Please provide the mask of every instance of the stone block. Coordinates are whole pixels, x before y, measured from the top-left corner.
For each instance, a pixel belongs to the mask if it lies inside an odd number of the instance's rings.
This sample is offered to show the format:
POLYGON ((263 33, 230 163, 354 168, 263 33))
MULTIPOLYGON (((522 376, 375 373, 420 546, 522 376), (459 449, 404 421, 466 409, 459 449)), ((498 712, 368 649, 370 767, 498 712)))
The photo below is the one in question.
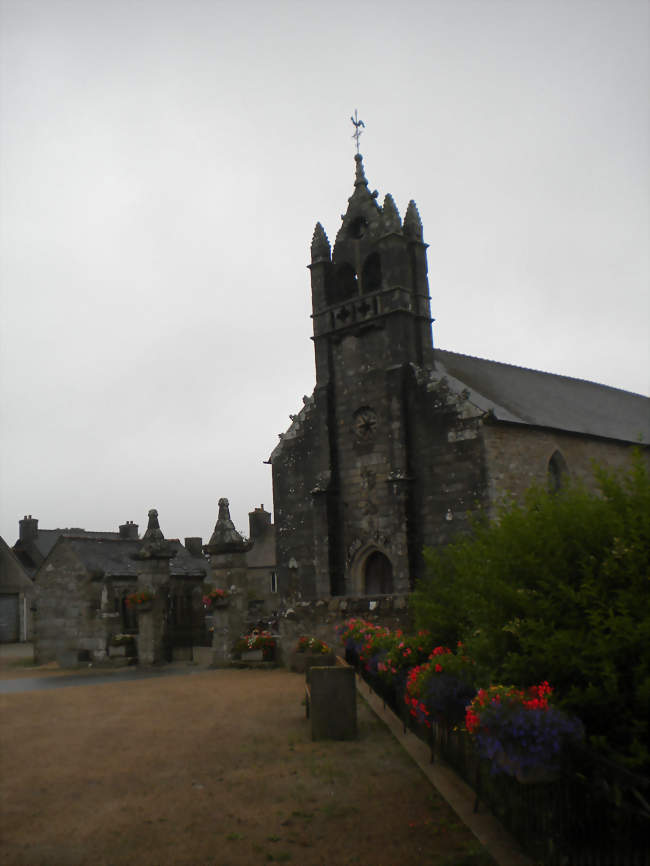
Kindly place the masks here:
POLYGON ((328 739, 342 740, 355 739, 357 735, 357 716, 355 670, 347 665, 337 665, 335 666, 311 667, 308 672, 308 680, 310 691, 310 708, 311 732, 313 740, 328 739))
POLYGON ((192 658, 195 663, 202 666, 208 666, 214 663, 215 650, 212 647, 196 646, 192 648, 192 658))
POLYGON ((172 649, 172 661, 191 661, 193 657, 193 651, 191 646, 173 646, 172 649))

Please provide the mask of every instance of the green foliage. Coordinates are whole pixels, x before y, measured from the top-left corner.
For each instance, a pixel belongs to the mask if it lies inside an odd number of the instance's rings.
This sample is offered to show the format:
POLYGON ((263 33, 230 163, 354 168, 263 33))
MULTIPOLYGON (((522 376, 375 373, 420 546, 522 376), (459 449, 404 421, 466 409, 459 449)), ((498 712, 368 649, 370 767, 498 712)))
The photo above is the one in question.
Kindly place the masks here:
POLYGON ((417 625, 429 629, 450 646, 460 639, 488 681, 513 683, 523 688, 546 679, 554 686, 560 704, 582 718, 593 743, 632 766, 648 766, 648 713, 650 702, 650 478, 643 457, 636 453, 628 470, 619 474, 597 467, 598 495, 574 485, 555 495, 531 488, 522 504, 511 502, 502 508, 495 522, 476 521, 472 533, 442 551, 426 551, 428 575, 418 586, 412 603, 417 625))

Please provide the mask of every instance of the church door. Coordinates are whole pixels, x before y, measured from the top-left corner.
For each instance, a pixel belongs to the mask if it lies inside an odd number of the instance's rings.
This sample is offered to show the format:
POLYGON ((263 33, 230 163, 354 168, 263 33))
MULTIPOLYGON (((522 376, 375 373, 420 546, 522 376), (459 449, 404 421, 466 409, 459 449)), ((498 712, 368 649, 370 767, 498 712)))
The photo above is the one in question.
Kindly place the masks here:
POLYGON ((385 594, 389 594, 393 592, 393 580, 392 565, 389 559, 381 552, 375 551, 367 558, 365 565, 365 595, 385 594))

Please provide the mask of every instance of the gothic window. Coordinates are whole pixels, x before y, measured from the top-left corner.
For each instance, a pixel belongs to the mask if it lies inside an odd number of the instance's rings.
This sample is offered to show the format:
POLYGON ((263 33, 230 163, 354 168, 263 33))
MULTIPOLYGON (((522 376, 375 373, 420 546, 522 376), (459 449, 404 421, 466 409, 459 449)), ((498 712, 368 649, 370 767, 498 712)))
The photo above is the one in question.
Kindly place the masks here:
POLYGON ((327 287, 326 296, 328 305, 332 305, 341 303, 354 297, 358 294, 357 289, 357 277, 353 267, 347 263, 343 263, 336 268, 327 287))
POLYGON ((372 252, 365 260, 362 271, 362 279, 361 284, 363 294, 376 291, 381 288, 382 282, 381 261, 378 252, 372 252))
POLYGON ((549 492, 556 493, 565 486, 568 479, 568 467, 566 461, 560 451, 556 450, 551 457, 548 464, 547 473, 547 482, 549 492))
POLYGON ((364 572, 365 595, 388 594, 393 593, 393 578, 392 565, 389 559, 381 552, 375 551, 369 555, 365 563, 364 572))

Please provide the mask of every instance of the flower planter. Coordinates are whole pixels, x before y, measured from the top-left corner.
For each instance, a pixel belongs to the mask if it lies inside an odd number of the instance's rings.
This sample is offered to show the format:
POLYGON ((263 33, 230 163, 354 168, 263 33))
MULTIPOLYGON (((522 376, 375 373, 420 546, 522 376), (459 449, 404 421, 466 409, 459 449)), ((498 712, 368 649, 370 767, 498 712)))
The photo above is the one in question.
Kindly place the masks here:
POLYGON ((262 649, 254 649, 252 650, 242 651, 240 660, 250 662, 263 661, 264 653, 262 649))
POLYGON ((138 614, 142 613, 151 612, 153 608, 153 604, 150 600, 149 602, 144 602, 136 606, 136 610, 138 614))
POLYGON ((310 668, 316 666, 333 666, 336 662, 335 654, 333 652, 325 653, 314 653, 293 651, 290 656, 289 663, 290 670, 300 673, 304 673, 310 668))
POLYGON ((118 657, 125 657, 127 654, 127 648, 126 644, 120 644, 122 645, 109 646, 108 651, 109 657, 113 658, 118 657))

